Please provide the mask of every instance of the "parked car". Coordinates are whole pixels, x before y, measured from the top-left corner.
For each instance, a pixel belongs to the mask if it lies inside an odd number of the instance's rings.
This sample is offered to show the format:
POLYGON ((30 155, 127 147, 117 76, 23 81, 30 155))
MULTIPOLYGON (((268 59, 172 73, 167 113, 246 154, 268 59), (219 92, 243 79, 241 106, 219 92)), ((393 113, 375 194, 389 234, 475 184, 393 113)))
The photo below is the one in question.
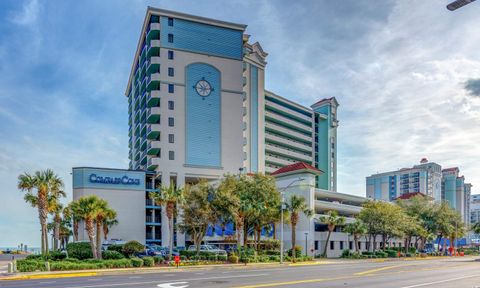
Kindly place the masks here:
MULTIPOLYGON (((147 249, 154 251, 157 253, 160 253, 160 256, 167 257, 169 253, 169 249, 168 247, 164 247, 154 244, 150 245, 147 245, 147 249)), ((180 254, 179 252, 175 247, 172 251, 172 256, 180 256, 180 254)))
MULTIPOLYGON (((214 253, 218 255, 227 255, 227 252, 224 250, 217 247, 213 245, 208 244, 206 245, 200 245, 200 251, 203 252, 203 251, 208 252, 214 253)), ((190 251, 196 251, 196 247, 195 245, 191 245, 188 249, 190 251)))

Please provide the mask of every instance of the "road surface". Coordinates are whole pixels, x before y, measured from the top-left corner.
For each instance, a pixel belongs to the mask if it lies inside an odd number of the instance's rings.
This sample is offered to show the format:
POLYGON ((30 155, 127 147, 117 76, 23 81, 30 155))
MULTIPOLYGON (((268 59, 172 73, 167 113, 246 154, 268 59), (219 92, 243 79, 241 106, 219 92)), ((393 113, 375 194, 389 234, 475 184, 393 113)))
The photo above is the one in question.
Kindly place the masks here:
POLYGON ((211 288, 224 287, 252 288, 257 287, 325 287, 386 288, 390 287, 401 288, 433 287, 438 288, 454 287, 459 288, 480 288, 480 260, 473 258, 448 259, 374 262, 356 261, 333 261, 329 264, 317 265, 264 267, 220 268, 191 269, 187 271, 174 271, 111 275, 105 276, 8 281, 0 281, 0 287, 45 288, 96 288, 115 287, 122 288, 137 287, 142 288, 167 287, 207 287, 211 288))

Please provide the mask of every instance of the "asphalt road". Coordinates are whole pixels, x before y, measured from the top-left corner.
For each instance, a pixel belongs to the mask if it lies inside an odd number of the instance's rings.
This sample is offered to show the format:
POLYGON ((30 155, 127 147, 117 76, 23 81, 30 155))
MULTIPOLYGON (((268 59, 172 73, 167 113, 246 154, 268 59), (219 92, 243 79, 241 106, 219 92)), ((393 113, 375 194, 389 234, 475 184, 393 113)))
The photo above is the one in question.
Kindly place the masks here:
POLYGON ((386 288, 390 287, 403 288, 429 287, 442 288, 447 287, 466 288, 480 288, 480 262, 472 258, 458 258, 452 259, 401 261, 375 262, 345 261, 333 261, 329 264, 281 267, 221 268, 190 269, 189 271, 178 271, 123 274, 106 276, 10 281, 0 281, 0 287, 71 288, 140 287, 145 288, 162 287, 166 288, 179 287, 241 287, 245 288, 262 287, 325 287, 386 288))

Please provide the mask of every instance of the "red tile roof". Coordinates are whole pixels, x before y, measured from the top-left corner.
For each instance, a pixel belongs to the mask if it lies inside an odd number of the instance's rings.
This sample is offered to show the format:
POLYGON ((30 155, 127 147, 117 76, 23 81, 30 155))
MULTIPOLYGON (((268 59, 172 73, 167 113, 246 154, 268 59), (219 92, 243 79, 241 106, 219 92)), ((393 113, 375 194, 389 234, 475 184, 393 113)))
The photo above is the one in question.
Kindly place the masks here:
POLYGON ((425 196, 427 196, 423 193, 419 192, 414 192, 410 193, 407 193, 400 196, 395 199, 402 199, 404 200, 409 199, 413 197, 418 195, 425 196))
POLYGON ((449 171, 455 171, 460 169, 458 167, 455 167, 451 168, 447 168, 442 170, 442 172, 446 171, 444 172, 449 171))
POLYGON ((299 170, 310 170, 317 174, 323 173, 324 172, 306 163, 302 162, 298 162, 290 165, 285 166, 271 173, 271 175, 275 175, 282 174, 299 170))

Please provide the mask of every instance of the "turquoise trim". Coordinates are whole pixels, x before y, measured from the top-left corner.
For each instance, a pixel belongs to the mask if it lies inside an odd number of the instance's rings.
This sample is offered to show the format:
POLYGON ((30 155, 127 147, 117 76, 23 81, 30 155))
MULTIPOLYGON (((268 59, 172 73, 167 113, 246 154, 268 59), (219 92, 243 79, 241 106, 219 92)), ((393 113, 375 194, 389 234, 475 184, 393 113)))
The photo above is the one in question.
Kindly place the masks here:
POLYGON ((312 117, 312 113, 306 111, 294 106, 290 104, 273 97, 266 95, 265 98, 267 100, 280 105, 284 107, 300 113, 305 115, 309 117, 312 117))
POLYGON ((250 106, 250 132, 251 136, 250 149, 250 172, 258 172, 258 117, 259 119, 258 112, 258 68, 250 64, 250 93, 251 97, 250 106))

